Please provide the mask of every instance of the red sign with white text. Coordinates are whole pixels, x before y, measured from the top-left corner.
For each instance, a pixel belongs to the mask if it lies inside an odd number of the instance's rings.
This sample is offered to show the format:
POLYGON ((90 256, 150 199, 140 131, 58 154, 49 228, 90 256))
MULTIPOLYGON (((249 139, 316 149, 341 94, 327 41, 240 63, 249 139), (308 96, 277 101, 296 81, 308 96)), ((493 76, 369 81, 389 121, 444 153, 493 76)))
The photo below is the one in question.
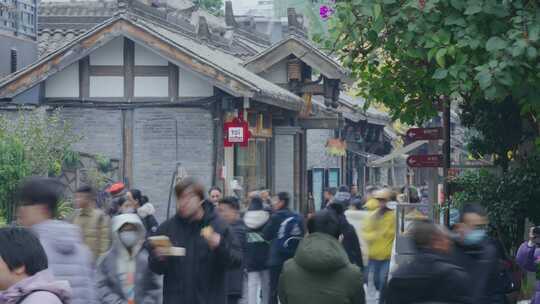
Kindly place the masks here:
POLYGON ((224 123, 224 147, 231 147, 235 144, 239 144, 239 146, 243 147, 247 147, 250 136, 249 128, 247 122, 242 120, 236 117, 233 121, 224 123))
POLYGON ((437 127, 433 128, 412 128, 407 131, 407 137, 412 140, 437 140, 442 139, 443 135, 443 129, 440 127, 437 127))
POLYGON ((443 165, 443 159, 442 155, 412 155, 407 158, 407 163, 409 167, 442 167, 443 165))

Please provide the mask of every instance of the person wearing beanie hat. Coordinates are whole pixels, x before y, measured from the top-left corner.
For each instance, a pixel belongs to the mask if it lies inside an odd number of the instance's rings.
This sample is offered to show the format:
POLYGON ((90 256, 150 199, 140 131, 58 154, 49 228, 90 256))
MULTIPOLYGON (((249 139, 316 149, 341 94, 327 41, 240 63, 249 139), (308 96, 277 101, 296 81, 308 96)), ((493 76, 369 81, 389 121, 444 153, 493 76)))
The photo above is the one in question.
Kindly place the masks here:
POLYGON ((247 228, 245 258, 245 263, 248 274, 248 281, 247 304, 254 304, 259 303, 259 289, 262 293, 261 304, 268 304, 270 293, 269 284, 270 286, 270 275, 267 264, 270 246, 268 242, 264 239, 262 232, 268 222, 271 214, 265 209, 263 200, 259 196, 255 196, 251 200, 247 211, 244 216, 244 222, 247 228))

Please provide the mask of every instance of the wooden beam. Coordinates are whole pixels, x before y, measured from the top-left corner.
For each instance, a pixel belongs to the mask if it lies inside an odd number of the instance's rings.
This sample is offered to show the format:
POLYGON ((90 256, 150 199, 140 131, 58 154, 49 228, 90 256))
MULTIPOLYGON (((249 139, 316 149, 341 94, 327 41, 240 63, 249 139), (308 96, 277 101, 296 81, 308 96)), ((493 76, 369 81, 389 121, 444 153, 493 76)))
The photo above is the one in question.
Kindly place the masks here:
POLYGON ((124 67, 122 66, 108 66, 110 65, 104 66, 96 66, 90 65, 89 68, 89 72, 90 76, 124 76, 124 67))
POLYGON ((122 110, 122 167, 122 171, 124 179, 128 182, 128 187, 133 185, 133 135, 134 121, 133 123, 134 115, 134 109, 128 109, 126 110, 122 110))
POLYGON ((324 86, 320 84, 303 84, 300 90, 303 93, 310 93, 314 95, 324 95, 324 86))
POLYGON ((89 56, 86 56, 79 60, 79 97, 84 100, 84 99, 89 98, 90 77, 89 66, 89 56))
POLYGON ((168 76, 169 74, 169 67, 167 66, 135 66, 134 69, 134 75, 137 76, 168 76))
POLYGON ((134 60, 135 62, 134 53, 134 42, 124 37, 124 96, 129 99, 133 98, 134 94, 134 60))
POLYGON ((339 120, 336 116, 336 118, 313 118, 299 119, 299 126, 300 126, 305 129, 338 129, 339 127, 339 120))
POLYGON ((169 90, 169 97, 171 101, 176 101, 179 96, 179 70, 177 66, 171 63, 170 62, 168 67, 169 77, 169 86, 168 84, 169 90))

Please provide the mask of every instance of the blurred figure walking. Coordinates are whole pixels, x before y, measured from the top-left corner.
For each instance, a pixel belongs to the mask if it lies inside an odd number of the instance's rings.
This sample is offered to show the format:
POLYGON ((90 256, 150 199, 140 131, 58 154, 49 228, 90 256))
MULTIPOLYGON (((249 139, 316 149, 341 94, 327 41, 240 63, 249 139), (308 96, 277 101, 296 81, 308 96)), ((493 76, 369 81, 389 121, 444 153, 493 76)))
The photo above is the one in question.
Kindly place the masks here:
POLYGON ((359 268, 351 264, 346 253, 338 239, 341 234, 339 221, 335 213, 329 210, 318 212, 308 220, 308 228, 309 234, 300 244, 294 258, 286 261, 279 283, 279 299, 282 304, 361 304, 365 304, 365 298, 362 274, 359 268))
POLYGON ((455 258, 458 266, 462 267, 467 272, 471 279, 471 284, 469 288, 472 292, 472 302, 476 304, 504 304, 504 294, 500 297, 498 285, 498 276, 499 270, 497 250, 487 235, 487 229, 489 222, 486 211, 479 204, 468 204, 463 207, 460 217, 460 223, 455 225, 455 230, 459 236, 456 243, 455 258))
POLYGON ((248 274, 248 289, 247 304, 268 304, 270 293, 270 275, 267 264, 270 246, 268 242, 264 239, 262 232, 264 227, 268 223, 270 216, 269 212, 265 210, 264 204, 262 199, 258 197, 253 197, 247 211, 244 216, 244 221, 247 228, 245 256, 245 263, 248 274))
POLYGON ((148 266, 148 259, 149 253, 144 247, 146 231, 142 222, 136 214, 123 214, 114 217, 112 221, 113 239, 113 244, 111 249, 99 260, 97 270, 97 285, 99 298, 102 304, 131 304, 140 303, 144 304, 159 303, 162 291, 159 276, 153 273, 148 266))
MULTIPOLYGON (((239 208, 240 210, 240 205, 236 197, 225 197, 219 201, 218 207, 218 211, 220 215, 231 228, 235 238, 239 242, 243 252, 245 252, 246 240, 246 229, 244 223, 240 217, 239 208)), ((238 304, 243 299, 244 295, 245 271, 244 262, 241 265, 233 269, 229 269, 226 274, 227 290, 227 295, 228 297, 227 304, 238 304)))
POLYGON ((368 254, 369 258, 368 267, 365 278, 368 280, 370 271, 374 275, 374 285, 377 291, 381 291, 387 279, 388 275, 391 255, 396 232, 395 227, 396 215, 392 205, 388 204, 391 199, 393 194, 391 190, 385 188, 381 190, 376 191, 372 194, 372 198, 378 200, 379 204, 379 208, 367 218, 363 231, 363 237, 368 246, 368 254))
POLYGON ((273 202, 272 207, 274 211, 269 221, 268 225, 264 228, 263 233, 264 239, 272 243, 271 244, 268 264, 270 271, 270 304, 278 304, 278 283, 284 262, 293 257, 300 241, 303 237, 305 232, 304 227, 303 217, 289 209, 290 197, 288 193, 284 192, 280 192, 273 202))
POLYGON ((76 209, 72 221, 72 223, 78 226, 82 231, 84 243, 87 245, 93 254, 94 260, 96 260, 109 249, 110 243, 110 218, 100 209, 96 207, 96 201, 97 193, 91 186, 81 186, 75 193, 74 200, 76 209))
POLYGON ((93 256, 87 246, 83 243, 81 230, 75 225, 53 219, 64 189, 60 182, 50 178, 32 177, 24 182, 19 190, 19 197, 18 220, 22 226, 31 228, 37 235, 47 255, 50 268, 57 279, 69 281, 73 292, 72 304, 79 304, 96 303, 96 297, 93 261, 93 256))
POLYGON ((177 203, 177 215, 160 225, 155 235, 169 240, 172 246, 184 248, 183 256, 170 255, 169 248, 153 242, 153 251, 149 259, 150 268, 156 273, 164 275, 163 304, 187 303, 192 304, 227 304, 225 277, 226 279, 226 270, 238 267, 242 264, 242 250, 231 229, 215 211, 214 205, 204 199, 204 187, 191 179, 186 179, 175 186, 175 192, 177 203))
POLYGON ((448 235, 443 229, 428 221, 415 222, 410 232, 410 236, 417 250, 416 254, 411 262, 401 265, 393 274, 385 293, 385 304, 442 303, 449 303, 472 304, 469 276, 464 269, 454 264, 451 259, 452 243, 448 235))
POLYGON ((22 228, 0 228, 0 303, 11 304, 65 304, 70 303, 71 289, 67 281, 59 281, 55 279, 48 267, 47 257, 43 248, 36 236, 26 229, 22 228))

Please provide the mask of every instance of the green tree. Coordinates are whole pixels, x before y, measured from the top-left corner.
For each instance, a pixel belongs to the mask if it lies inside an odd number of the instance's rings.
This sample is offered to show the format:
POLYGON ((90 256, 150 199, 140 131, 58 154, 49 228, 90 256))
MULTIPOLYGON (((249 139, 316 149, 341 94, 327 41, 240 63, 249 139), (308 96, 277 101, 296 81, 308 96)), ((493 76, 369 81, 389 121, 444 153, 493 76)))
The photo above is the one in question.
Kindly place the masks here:
POLYGON ((13 218, 14 204, 14 193, 21 180, 30 175, 53 176, 60 174, 66 157, 71 154, 72 145, 81 139, 72 132, 70 124, 63 121, 60 109, 49 112, 42 108, 32 110, 20 110, 15 119, 9 119, 5 116, 0 116, 0 212, 9 220, 13 218))
POLYGON ((537 1, 523 0, 338 0, 335 5, 336 13, 330 21, 330 38, 323 41, 325 47, 336 52, 345 66, 351 69, 353 75, 358 79, 357 86, 361 95, 369 101, 382 102, 389 108, 393 117, 409 124, 419 124, 434 116, 441 97, 451 98, 466 103, 486 100, 498 103, 510 95, 518 102, 521 115, 529 121, 536 123, 535 128, 538 132, 536 119, 540 118, 540 103, 537 98, 540 88, 539 58, 538 53, 540 46, 540 9, 537 1))
POLYGON ((219 16, 223 14, 222 10, 223 6, 223 0, 194 0, 194 4, 201 8, 202 8, 215 15, 219 16))

